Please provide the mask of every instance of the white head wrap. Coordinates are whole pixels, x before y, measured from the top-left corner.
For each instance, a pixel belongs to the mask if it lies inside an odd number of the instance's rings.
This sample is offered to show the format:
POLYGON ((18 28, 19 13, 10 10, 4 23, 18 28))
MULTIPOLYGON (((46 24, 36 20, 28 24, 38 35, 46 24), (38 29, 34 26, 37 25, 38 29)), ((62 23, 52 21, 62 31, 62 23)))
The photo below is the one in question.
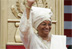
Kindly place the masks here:
POLYGON ((47 20, 51 21, 51 19, 50 19, 53 13, 52 13, 51 9, 47 8, 36 7, 32 7, 33 12, 32 23, 34 28, 37 29, 38 25, 45 20, 47 20))

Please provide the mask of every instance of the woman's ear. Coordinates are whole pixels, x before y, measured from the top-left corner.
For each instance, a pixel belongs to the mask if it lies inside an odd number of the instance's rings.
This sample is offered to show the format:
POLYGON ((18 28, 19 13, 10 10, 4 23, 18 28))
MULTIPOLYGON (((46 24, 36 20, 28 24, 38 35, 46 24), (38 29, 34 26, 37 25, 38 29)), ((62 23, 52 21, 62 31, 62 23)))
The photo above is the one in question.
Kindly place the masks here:
POLYGON ((34 32, 37 33, 38 33, 38 30, 33 28, 34 32))
POLYGON ((36 30, 38 31, 38 26, 36 30))

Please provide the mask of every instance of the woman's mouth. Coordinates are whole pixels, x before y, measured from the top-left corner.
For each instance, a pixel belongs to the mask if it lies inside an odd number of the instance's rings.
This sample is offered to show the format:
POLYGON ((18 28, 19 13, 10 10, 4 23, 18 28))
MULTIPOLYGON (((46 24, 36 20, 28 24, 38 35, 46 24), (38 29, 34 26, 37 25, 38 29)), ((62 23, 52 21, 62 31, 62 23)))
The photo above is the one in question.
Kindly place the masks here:
POLYGON ((49 32, 49 29, 44 29, 45 32, 49 32))

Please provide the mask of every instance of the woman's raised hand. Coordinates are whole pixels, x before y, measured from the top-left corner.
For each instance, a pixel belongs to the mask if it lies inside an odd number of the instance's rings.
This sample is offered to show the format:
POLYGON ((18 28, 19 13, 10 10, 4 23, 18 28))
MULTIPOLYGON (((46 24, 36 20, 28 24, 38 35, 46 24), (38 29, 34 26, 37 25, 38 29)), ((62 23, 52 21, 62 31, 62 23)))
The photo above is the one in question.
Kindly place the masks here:
POLYGON ((36 1, 34 0, 27 0, 26 8, 27 14, 27 19, 29 19, 30 11, 31 8, 33 3, 36 1))
POLYGON ((34 0, 27 0, 27 4, 30 8, 32 5, 35 1, 36 0, 34 0))

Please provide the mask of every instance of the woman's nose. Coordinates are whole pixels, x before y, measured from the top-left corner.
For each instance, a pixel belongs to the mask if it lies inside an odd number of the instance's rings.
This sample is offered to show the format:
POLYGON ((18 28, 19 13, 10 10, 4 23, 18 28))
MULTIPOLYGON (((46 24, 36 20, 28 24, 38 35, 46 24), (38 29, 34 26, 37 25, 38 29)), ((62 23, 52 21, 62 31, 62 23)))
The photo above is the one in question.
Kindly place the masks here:
POLYGON ((47 26, 46 24, 46 28, 49 28, 48 24, 47 26))

